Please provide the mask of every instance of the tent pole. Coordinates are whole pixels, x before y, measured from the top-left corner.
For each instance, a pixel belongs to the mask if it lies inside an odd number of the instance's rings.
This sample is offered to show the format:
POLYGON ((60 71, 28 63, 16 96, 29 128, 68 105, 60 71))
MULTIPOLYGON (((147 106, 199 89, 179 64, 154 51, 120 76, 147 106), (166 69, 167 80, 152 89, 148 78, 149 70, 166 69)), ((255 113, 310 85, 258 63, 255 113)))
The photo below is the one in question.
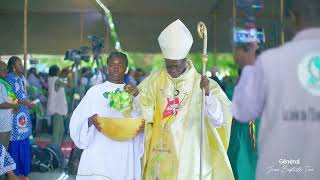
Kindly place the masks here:
POLYGON ((23 34, 24 38, 24 74, 26 78, 27 76, 27 53, 28 55, 27 48, 27 23, 28 7, 28 0, 25 0, 24 3, 24 36, 23 34))
MULTIPOLYGON (((275 22, 273 22, 273 31, 272 29, 273 33, 273 45, 276 46, 277 44, 277 31, 276 26, 277 28, 277 23, 275 22)), ((271 19, 274 19, 275 17, 275 10, 274 12, 275 6, 275 0, 271 0, 272 6, 271 19)))
POLYGON ((280 20, 281 26, 280 24, 281 30, 281 44, 284 44, 285 40, 284 27, 283 28, 284 22, 284 1, 282 0, 280 0, 280 20))
MULTIPOLYGON (((106 26, 106 31, 104 41, 104 47, 103 52, 107 55, 109 54, 110 50, 109 44, 110 36, 110 30, 109 26, 106 26)), ((102 68, 104 64, 103 61, 103 60, 101 57, 100 62, 102 68)))
POLYGON ((83 44, 84 38, 84 9, 83 0, 81 0, 81 4, 80 19, 80 46, 84 45, 83 44))
POLYGON ((214 19, 213 26, 214 32, 212 33, 214 33, 213 37, 215 38, 213 38, 214 42, 214 54, 218 53, 217 52, 217 39, 216 41, 217 37, 217 15, 215 12, 213 17, 214 19))
POLYGON ((216 59, 217 55, 216 57, 217 51, 217 15, 215 12, 213 15, 213 65, 216 66, 217 64, 217 57, 216 59))
POLYGON ((108 54, 109 52, 109 46, 110 34, 110 30, 109 26, 106 26, 106 30, 105 43, 105 53, 108 54))
MULTIPOLYGON (((236 4, 236 0, 233 0, 233 4, 232 17, 232 26, 233 24, 232 30, 232 34, 234 30, 234 29, 236 26, 236 17, 237 13, 236 4)), ((232 50, 233 54, 235 51, 235 45, 236 44, 232 43, 232 48, 233 52, 232 50)), ((232 37, 233 39, 233 36, 232 37)))

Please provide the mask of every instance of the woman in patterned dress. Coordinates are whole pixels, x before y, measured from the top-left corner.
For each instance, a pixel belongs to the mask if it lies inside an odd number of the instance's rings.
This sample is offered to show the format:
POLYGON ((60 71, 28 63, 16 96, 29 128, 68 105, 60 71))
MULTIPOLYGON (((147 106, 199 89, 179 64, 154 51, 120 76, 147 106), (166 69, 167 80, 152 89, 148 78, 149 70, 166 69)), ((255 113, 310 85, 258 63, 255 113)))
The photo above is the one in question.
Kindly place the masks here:
POLYGON ((10 141, 9 146, 9 152, 16 164, 16 169, 13 171, 16 175, 21 177, 21 179, 27 179, 29 173, 31 169, 31 161, 30 144, 29 137, 32 133, 31 121, 30 116, 29 109, 34 105, 27 99, 27 95, 25 79, 23 75, 24 69, 20 58, 14 56, 9 59, 8 64, 8 71, 7 80, 11 86, 19 103, 19 107, 18 111, 14 113, 13 117, 13 121, 12 132, 10 141))

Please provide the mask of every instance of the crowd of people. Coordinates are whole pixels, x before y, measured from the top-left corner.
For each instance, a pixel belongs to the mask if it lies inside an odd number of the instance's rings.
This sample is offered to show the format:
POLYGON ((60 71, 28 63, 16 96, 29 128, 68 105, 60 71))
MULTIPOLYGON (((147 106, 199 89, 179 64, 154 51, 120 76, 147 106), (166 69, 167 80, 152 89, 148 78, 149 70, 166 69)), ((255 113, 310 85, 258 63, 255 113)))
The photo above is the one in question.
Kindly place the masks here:
MULTIPOLYGON (((7 177, 19 176, 23 178, 27 177, 30 172, 31 157, 30 146, 30 141, 32 141, 43 134, 48 134, 52 137, 50 143, 55 145, 60 146, 65 136, 68 135, 70 117, 75 105, 74 98, 74 93, 78 94, 81 100, 89 88, 102 81, 107 77, 107 73, 100 76, 88 67, 81 68, 76 87, 74 80, 74 74, 72 67, 61 69, 56 65, 49 67, 49 72, 37 72, 37 68, 31 67, 27 73, 27 77, 24 76, 24 69, 21 59, 16 56, 12 56, 7 63, 0 61, 0 85, 1 89, 0 106, 0 139, 1 149, 4 154, 3 158, 6 156, 5 160, 12 159, 10 162, 15 162, 14 166, 10 164, 10 168, 14 167, 14 173, 10 171, 7 177), (7 151, 10 153, 5 153, 7 151)), ((129 70, 124 77, 125 81, 136 86, 144 79, 145 75, 144 71, 138 68, 129 70)), ((0 178, 5 179, 4 174, 0 178)), ((0 166, 5 165, 0 163, 0 166)))
POLYGON ((11 57, 7 64, 0 61, 0 172, 2 180, 6 176, 10 179, 28 179, 31 161, 30 146, 31 126, 36 127, 34 133, 43 128, 38 123, 48 115, 52 123, 52 144, 60 145, 66 132, 70 129, 70 137, 78 148, 83 149, 76 178, 80 180, 100 180, 104 179, 125 180, 194 180, 200 177, 204 180, 302 180, 318 180, 320 176, 319 146, 317 142, 320 118, 319 102, 320 38, 320 4, 318 0, 310 0, 306 3, 298 0, 294 0, 290 7, 297 27, 297 33, 293 40, 277 48, 262 52, 257 42, 237 44, 234 56, 235 63, 239 65, 240 78, 235 82, 228 77, 220 79, 216 76, 218 69, 213 67, 211 79, 197 72, 188 55, 193 43, 193 38, 187 27, 179 19, 166 26, 157 39, 166 65, 161 69, 148 75, 140 69, 128 70, 128 58, 124 52, 111 52, 107 59, 107 66, 101 74, 92 72, 90 68, 82 68, 76 84, 72 69, 61 69, 57 65, 50 66, 48 74, 38 74, 34 68, 29 69, 28 78, 23 76, 24 69, 21 60, 15 56, 11 57), (203 126, 199 123, 203 112, 205 118, 203 126), (81 99, 73 111, 75 99, 81 99), (74 97, 75 92, 79 93, 79 98, 74 97), (37 114, 42 109, 42 116, 37 114))

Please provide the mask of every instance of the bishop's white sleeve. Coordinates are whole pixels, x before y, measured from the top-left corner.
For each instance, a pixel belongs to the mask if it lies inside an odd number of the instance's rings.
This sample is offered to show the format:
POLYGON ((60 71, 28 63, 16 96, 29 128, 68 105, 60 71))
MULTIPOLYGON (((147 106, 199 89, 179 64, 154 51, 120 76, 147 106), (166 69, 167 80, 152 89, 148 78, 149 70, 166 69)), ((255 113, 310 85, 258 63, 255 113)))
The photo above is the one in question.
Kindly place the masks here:
POLYGON ((261 115, 263 109, 266 96, 266 86, 262 68, 261 60, 258 59, 253 66, 248 66, 250 65, 244 67, 239 81, 235 88, 232 103, 232 111, 234 116, 236 120, 243 122, 248 122, 255 119, 261 115))
POLYGON ((91 102, 92 96, 89 89, 88 93, 83 97, 83 98, 77 107, 74 111, 71 117, 69 129, 70 129, 70 134, 71 138, 78 148, 83 149, 87 148, 90 143, 92 140, 94 135, 95 129, 95 128, 93 124, 89 129, 88 124, 88 118, 94 115, 91 110, 91 102))
POLYGON ((210 93, 209 96, 205 96, 205 110, 207 114, 208 118, 212 123, 215 127, 220 127, 223 123, 223 114, 220 102, 218 100, 215 96, 210 93))

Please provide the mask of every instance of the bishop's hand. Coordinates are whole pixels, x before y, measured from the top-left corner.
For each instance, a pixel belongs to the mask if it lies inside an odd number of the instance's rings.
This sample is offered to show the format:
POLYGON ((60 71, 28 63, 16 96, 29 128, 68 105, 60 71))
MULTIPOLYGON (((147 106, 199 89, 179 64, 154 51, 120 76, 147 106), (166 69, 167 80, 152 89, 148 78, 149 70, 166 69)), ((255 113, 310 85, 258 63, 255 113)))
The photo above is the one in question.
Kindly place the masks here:
POLYGON ((202 78, 200 84, 200 88, 203 89, 204 87, 205 91, 205 95, 208 96, 209 96, 209 81, 207 77, 206 76, 202 76, 202 78))
POLYGON ((139 89, 135 86, 131 84, 126 84, 124 88, 124 89, 135 97, 139 94, 139 89))

